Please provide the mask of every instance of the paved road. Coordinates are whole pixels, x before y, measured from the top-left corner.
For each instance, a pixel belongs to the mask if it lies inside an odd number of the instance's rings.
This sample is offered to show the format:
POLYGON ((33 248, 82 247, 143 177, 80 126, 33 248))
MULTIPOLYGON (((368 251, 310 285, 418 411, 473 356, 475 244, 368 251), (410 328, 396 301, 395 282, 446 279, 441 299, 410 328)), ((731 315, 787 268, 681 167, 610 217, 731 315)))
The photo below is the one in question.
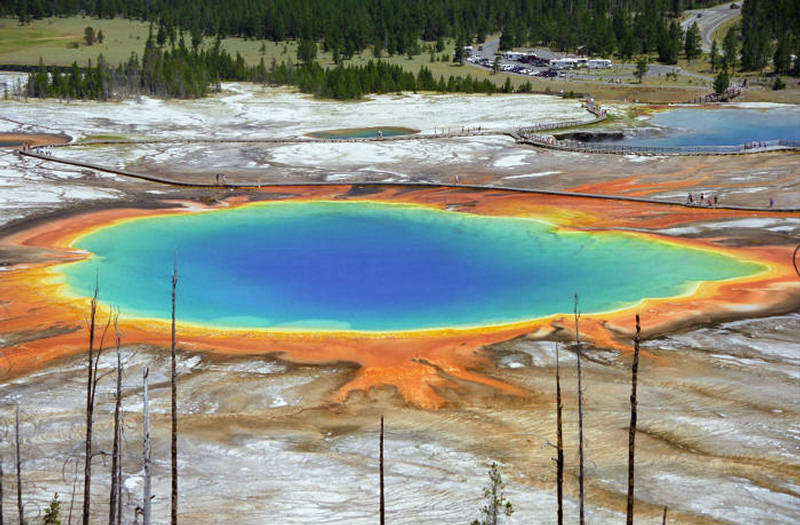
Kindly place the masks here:
MULTIPOLYGON (((690 27, 692 23, 697 22, 701 32, 703 50, 707 52, 711 50, 713 32, 722 24, 731 19, 741 14, 741 9, 731 9, 731 3, 726 3, 704 9, 690 10, 685 11, 686 16, 681 23, 682 28, 686 30, 690 27)), ((742 2, 733 2, 740 6, 742 2)))

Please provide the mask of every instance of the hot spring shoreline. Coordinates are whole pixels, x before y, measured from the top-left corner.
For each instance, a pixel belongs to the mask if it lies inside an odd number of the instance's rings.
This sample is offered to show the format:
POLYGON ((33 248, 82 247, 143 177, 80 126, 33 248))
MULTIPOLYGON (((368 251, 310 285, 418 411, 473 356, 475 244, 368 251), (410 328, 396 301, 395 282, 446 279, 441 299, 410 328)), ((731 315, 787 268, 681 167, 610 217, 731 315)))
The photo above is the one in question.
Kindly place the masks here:
MULTIPOLYGON (((560 228, 585 231, 622 231, 637 227, 636 235, 728 255, 763 265, 768 269, 755 275, 721 281, 701 283, 694 292, 685 296, 644 300, 616 311, 582 315, 581 337, 595 346, 627 352, 635 313, 640 314, 646 338, 709 322, 784 313, 797 307, 799 290, 791 263, 791 246, 732 248, 709 241, 669 238, 640 230, 652 230, 686 222, 752 215, 730 210, 666 208, 638 203, 619 203, 615 205, 573 197, 519 195, 510 192, 444 188, 400 189, 389 186, 365 195, 358 194, 352 185, 305 187, 299 184, 290 191, 281 186, 280 199, 286 201, 340 199, 421 205, 482 215, 546 218, 560 228)), ((508 395, 525 396, 526 392, 476 372, 487 359, 478 351, 484 346, 524 336, 539 339, 572 339, 571 315, 556 315, 502 325, 387 332, 303 330, 240 330, 179 323, 179 342, 183 348, 224 355, 247 355, 275 353, 288 361, 307 365, 349 361, 361 367, 355 377, 335 394, 335 401, 344 402, 351 392, 391 384, 406 401, 424 408, 437 408, 446 403, 436 390, 462 380, 483 384, 508 395)), ((87 306, 87 298, 65 297, 61 284, 52 283, 52 266, 87 257, 70 247, 75 238, 97 228, 139 217, 187 213, 218 208, 191 202, 162 202, 165 207, 109 206, 104 210, 81 213, 66 213, 0 231, 0 245, 31 248, 46 253, 39 262, 9 266, 0 288, 1 296, 13 298, 6 305, 12 315, 4 327, 12 344, 5 350, 9 367, 15 375, 33 370, 61 357, 83 352, 86 342, 81 325, 87 306), (28 313, 37 308, 35 320, 28 313)), ((127 342, 165 347, 168 342, 169 322, 162 319, 120 319, 120 327, 127 342)), ((273 189, 265 188, 260 192, 232 197, 221 206, 229 207, 276 197, 273 189)))

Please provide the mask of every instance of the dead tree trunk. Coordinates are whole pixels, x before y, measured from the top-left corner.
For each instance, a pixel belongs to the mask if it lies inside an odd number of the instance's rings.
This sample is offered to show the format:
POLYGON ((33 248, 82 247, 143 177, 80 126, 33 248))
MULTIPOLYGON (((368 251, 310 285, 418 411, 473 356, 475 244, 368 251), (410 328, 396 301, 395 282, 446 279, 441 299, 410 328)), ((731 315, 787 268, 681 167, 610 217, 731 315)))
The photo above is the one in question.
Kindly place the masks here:
POLYGON ((149 422, 149 412, 148 381, 149 369, 144 366, 143 373, 143 471, 143 500, 142 509, 143 525, 150 525, 151 513, 151 476, 150 445, 149 422))
POLYGON ((94 384, 94 345, 96 322, 98 289, 98 285, 96 284, 90 306, 89 331, 89 340, 87 368, 86 424, 85 445, 84 482, 82 519, 83 525, 89 525, 90 515, 90 502, 92 447, 93 414, 94 404, 93 400, 94 396, 93 388, 94 384))
POLYGON ((384 487, 384 419, 381 415, 380 425, 379 456, 380 489, 380 501, 379 505, 380 525, 385 525, 385 510, 384 487))
POLYGON ((114 321, 116 340, 117 371, 115 401, 113 433, 112 458, 111 471, 111 483, 109 503, 109 525, 116 525, 119 523, 118 518, 119 510, 118 506, 122 506, 118 498, 120 477, 119 475, 120 463, 120 413, 122 372, 120 350, 121 336, 118 327, 118 316, 115 316, 114 321))
POLYGON ((117 517, 116 521, 118 525, 122 525, 123 508, 122 497, 122 450, 123 440, 122 436, 123 426, 123 422, 120 417, 120 422, 117 453, 118 457, 117 480, 117 517))
POLYGON ((3 504, 2 506, 3 498, 3 485, 2 483, 3 479, 3 475, 2 456, 0 456, 0 525, 4 525, 3 514, 3 504))
POLYGON ((75 498, 77 488, 78 476, 78 472, 79 462, 76 457, 73 478, 72 487, 72 491, 69 510, 68 517, 68 525, 72 525, 72 520, 75 498))
POLYGON ((662 520, 662 525, 666 525, 667 519, 668 506, 667 508, 666 504, 663 509, 662 520))
POLYGON ((580 525, 585 525, 584 508, 585 495, 584 488, 584 459, 583 436, 583 417, 582 402, 583 398, 582 383, 581 356, 582 352, 579 331, 578 294, 574 294, 574 315, 576 343, 577 367, 578 401, 579 450, 579 521, 580 525))
POLYGON ((636 318, 636 330, 634 338, 634 353, 632 367, 632 387, 630 399, 631 409, 629 432, 628 457, 628 481, 627 504, 627 512, 626 525, 633 525, 634 521, 634 467, 635 445, 635 438, 637 419, 637 379, 639 358, 640 326, 639 316, 637 313, 636 318))
POLYGON ((175 257, 171 283, 172 283, 171 296, 172 303, 171 328, 171 418, 172 422, 171 437, 171 525, 177 525, 178 503, 178 480, 177 457, 177 391, 176 380, 177 376, 176 367, 176 317, 175 313, 176 293, 176 287, 178 278, 177 261, 177 254, 175 257))
POLYGON ((17 492, 17 506, 19 521, 19 525, 24 525, 24 512, 22 500, 22 488, 21 467, 20 444, 19 417, 19 405, 17 402, 15 414, 15 438, 16 460, 17 492))
POLYGON ((557 425, 557 458, 556 462, 557 466, 557 525, 563 525, 563 485, 564 463, 563 441, 562 420, 562 405, 560 379, 559 358, 558 345, 556 342, 556 391, 557 425))

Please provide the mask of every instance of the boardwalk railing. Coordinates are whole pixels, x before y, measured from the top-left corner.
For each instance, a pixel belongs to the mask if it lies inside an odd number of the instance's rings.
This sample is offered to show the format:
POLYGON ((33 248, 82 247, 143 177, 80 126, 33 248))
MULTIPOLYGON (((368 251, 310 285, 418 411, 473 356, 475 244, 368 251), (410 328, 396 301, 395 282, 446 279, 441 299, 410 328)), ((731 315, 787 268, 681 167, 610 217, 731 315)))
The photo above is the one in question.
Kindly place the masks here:
POLYGON ((524 137, 529 134, 533 134, 538 132, 566 128, 584 126, 594 124, 607 120, 607 112, 592 104, 586 106, 586 110, 593 114, 595 118, 587 121, 577 120, 558 122, 536 124, 522 128, 517 131, 517 135, 524 137))
MULTIPOLYGON (((623 195, 594 194, 578 192, 518 187, 502 185, 484 184, 447 184, 431 181, 304 181, 256 183, 252 182, 218 184, 210 182, 179 180, 173 178, 151 175, 124 170, 110 166, 102 166, 78 160, 72 160, 39 153, 33 150, 18 150, 19 155, 46 161, 70 165, 177 187, 194 188, 243 189, 350 186, 356 187, 444 188, 456 188, 478 190, 508 191, 520 193, 595 199, 603 200, 646 203, 669 206, 696 207, 689 203, 623 195)), ((771 208, 733 205, 717 205, 715 209, 755 211, 785 212, 800 213, 800 207, 771 208)))
POLYGON ((793 150, 800 151, 800 141, 783 140, 755 141, 751 143, 728 146, 705 145, 695 146, 660 146, 596 143, 587 143, 570 139, 564 140, 555 140, 551 137, 525 133, 526 130, 520 130, 521 142, 548 148, 579 152, 592 153, 655 155, 695 155, 718 154, 737 154, 756 153, 770 151, 793 150))
POLYGON ((742 94, 742 89, 737 87, 733 87, 720 94, 713 93, 692 99, 686 102, 688 104, 695 104, 712 103, 728 101, 742 94))
MULTIPOLYGON (((779 140, 755 141, 748 143, 735 145, 660 146, 580 142, 572 139, 556 140, 554 136, 539 135, 544 131, 565 128, 583 126, 604 121, 607 117, 606 111, 587 101, 586 109, 595 115, 596 119, 588 121, 570 121, 551 123, 544 123, 521 128, 511 135, 520 143, 560 150, 591 153, 650 155, 713 155, 742 154, 772 151, 800 150, 800 141, 792 140, 779 140)), ((735 88, 728 91, 734 96, 741 91, 735 88)))

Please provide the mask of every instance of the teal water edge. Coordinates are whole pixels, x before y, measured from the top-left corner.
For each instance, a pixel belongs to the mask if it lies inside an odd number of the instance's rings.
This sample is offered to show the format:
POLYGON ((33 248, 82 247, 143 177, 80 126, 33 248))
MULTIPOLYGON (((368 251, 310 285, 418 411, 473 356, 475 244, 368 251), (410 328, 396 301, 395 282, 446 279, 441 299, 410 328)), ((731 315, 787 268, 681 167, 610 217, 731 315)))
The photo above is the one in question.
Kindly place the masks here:
POLYGON ((656 113, 647 123, 661 128, 632 135, 613 143, 639 146, 677 147, 690 146, 733 146, 745 144, 751 144, 755 141, 784 140, 800 141, 800 106, 784 106, 786 107, 763 109, 745 109, 733 108, 721 109, 683 108, 656 113))
POLYGON ((389 137, 406 135, 418 133, 418 130, 401 127, 369 127, 365 128, 352 128, 336 130, 327 130, 308 133, 314 138, 331 139, 345 139, 368 138, 376 138, 379 136, 378 132, 380 131, 380 136, 385 137, 389 137))
POLYGON ((168 319, 170 314, 170 277, 175 252, 179 263, 178 318, 183 321, 223 328, 281 328, 315 330, 395 331, 493 325, 571 312, 574 291, 579 293, 581 310, 586 313, 608 311, 631 305, 642 299, 674 296, 689 292, 697 282, 739 277, 763 271, 763 266, 722 255, 623 233, 558 232, 551 224, 525 218, 493 217, 442 211, 419 206, 362 202, 301 201, 250 205, 227 210, 135 219, 97 230, 78 239, 73 245, 94 254, 87 260, 60 266, 69 292, 88 297, 99 274, 101 302, 119 307, 123 316, 168 319))

